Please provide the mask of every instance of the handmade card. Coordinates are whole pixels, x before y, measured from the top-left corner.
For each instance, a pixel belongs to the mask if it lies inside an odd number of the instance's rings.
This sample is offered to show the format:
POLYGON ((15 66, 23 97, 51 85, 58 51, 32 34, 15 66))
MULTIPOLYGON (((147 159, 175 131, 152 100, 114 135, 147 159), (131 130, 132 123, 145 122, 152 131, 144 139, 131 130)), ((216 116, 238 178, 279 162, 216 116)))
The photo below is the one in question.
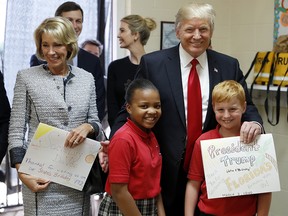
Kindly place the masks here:
POLYGON ((206 182, 209 199, 213 198, 237 196, 242 195, 255 194, 269 192, 280 191, 280 186, 279 175, 276 156, 272 134, 264 134, 259 136, 253 143, 247 145, 247 144, 240 143, 240 137, 233 137, 201 141, 201 149, 206 182))
POLYGON ((97 154, 100 147, 100 143, 96 141, 86 138, 83 143, 73 148, 64 147, 65 140, 69 132, 44 124, 40 123, 33 137, 22 162, 19 171, 25 173, 52 181, 78 190, 82 190, 97 154))

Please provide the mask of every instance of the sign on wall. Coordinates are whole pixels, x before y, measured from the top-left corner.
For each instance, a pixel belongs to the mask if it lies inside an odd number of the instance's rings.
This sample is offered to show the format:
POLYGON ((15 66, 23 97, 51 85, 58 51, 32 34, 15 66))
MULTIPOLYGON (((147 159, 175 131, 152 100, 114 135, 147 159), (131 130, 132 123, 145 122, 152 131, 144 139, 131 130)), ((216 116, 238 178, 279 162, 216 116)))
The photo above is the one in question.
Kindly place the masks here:
POLYGON ((175 24, 176 23, 172 22, 161 21, 161 36, 160 45, 160 49, 164 49, 169 48, 175 46, 180 42, 178 38, 176 36, 175 28, 175 24))
POLYGON ((274 11, 274 30, 273 39, 273 43, 275 43, 277 39, 280 35, 288 35, 288 0, 275 0, 274 11))

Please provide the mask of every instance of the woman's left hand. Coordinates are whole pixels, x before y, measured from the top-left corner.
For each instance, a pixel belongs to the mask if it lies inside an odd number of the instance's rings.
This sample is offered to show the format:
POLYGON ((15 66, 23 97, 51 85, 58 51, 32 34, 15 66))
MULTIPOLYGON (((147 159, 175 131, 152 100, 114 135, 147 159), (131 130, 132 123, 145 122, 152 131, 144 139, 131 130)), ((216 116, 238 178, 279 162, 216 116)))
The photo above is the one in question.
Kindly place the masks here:
POLYGON ((69 147, 71 148, 75 147, 83 142, 86 138, 89 133, 91 133, 92 129, 91 130, 91 125, 87 123, 84 123, 78 127, 71 130, 71 131, 67 137, 65 143, 65 147, 69 147))

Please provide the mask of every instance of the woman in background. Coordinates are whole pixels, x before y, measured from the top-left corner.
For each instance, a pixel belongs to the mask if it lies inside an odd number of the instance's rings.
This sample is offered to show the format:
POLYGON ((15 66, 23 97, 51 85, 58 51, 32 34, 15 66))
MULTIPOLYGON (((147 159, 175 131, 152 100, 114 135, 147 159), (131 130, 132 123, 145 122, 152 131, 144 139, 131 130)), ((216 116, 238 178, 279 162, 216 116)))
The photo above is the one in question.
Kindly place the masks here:
POLYGON ((128 15, 120 20, 120 26, 118 36, 121 48, 129 49, 130 53, 129 56, 111 62, 108 68, 107 93, 108 122, 111 128, 118 113, 125 102, 125 91, 127 87, 134 78, 138 66, 141 58, 145 53, 144 45, 145 46, 150 36, 150 32, 156 28, 156 23, 153 19, 149 18, 144 18, 138 15, 128 15))

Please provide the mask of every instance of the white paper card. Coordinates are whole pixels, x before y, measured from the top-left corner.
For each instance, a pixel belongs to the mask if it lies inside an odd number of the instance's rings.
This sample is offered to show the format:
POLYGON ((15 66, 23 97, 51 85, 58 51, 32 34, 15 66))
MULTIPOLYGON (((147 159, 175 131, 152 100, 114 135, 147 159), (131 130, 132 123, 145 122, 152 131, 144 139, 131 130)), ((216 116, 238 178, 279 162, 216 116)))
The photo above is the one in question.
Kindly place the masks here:
POLYGON ((52 181, 78 190, 82 190, 97 154, 100 147, 100 143, 91 139, 86 138, 83 143, 73 148, 64 147, 65 140, 69 132, 44 124, 40 123, 33 137, 22 162, 19 171, 25 173, 52 181))
POLYGON ((217 139, 205 140, 201 141, 201 149, 207 190, 209 199, 214 198, 235 196, 280 191, 280 183, 276 156, 272 134, 265 134, 258 136, 254 143, 248 145, 246 144, 240 143, 240 137, 233 137, 217 139))

